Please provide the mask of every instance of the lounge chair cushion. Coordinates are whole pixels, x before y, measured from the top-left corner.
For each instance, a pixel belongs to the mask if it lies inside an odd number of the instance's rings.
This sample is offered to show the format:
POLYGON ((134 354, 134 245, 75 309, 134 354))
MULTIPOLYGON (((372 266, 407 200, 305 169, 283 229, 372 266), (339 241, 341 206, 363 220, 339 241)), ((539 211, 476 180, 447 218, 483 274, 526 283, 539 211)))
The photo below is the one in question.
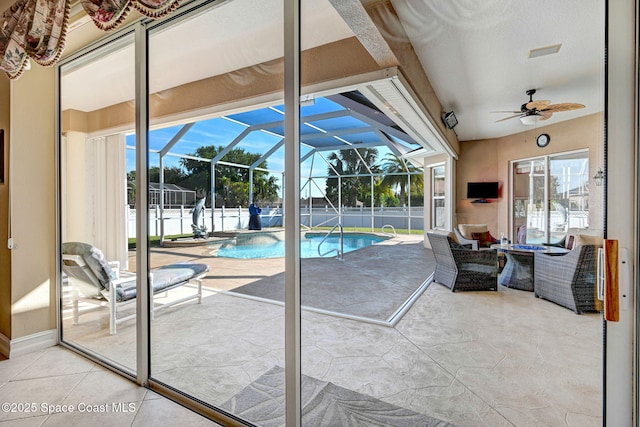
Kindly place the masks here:
POLYGON ((89 244, 80 242, 67 242, 62 244, 62 252, 66 254, 80 256, 94 274, 100 284, 102 290, 108 290, 110 280, 115 279, 116 275, 115 273, 109 265, 102 251, 89 244))
MULTIPOLYGON (((208 267, 206 264, 192 263, 177 263, 164 266, 151 271, 153 292, 154 294, 160 292, 171 289, 171 288, 182 284, 208 271, 208 267)), ((118 302, 127 301, 136 298, 136 281, 132 280, 121 284, 116 287, 116 299, 118 302)))

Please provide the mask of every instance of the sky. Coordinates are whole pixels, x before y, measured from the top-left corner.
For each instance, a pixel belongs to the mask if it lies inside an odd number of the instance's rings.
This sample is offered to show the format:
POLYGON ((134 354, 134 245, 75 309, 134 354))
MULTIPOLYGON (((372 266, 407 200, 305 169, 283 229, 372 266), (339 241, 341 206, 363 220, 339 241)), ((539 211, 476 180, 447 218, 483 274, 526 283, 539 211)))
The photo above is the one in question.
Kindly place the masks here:
MULTIPOLYGON (((253 130, 234 148, 241 148, 250 153, 264 154, 281 141, 284 133, 284 106, 280 105, 199 121, 171 148, 170 153, 177 155, 185 154, 193 155, 200 146, 226 146, 239 136, 246 128, 246 124, 270 124, 267 131, 253 130)), ((338 139, 330 135, 323 136, 322 133, 340 129, 355 129, 368 127, 368 124, 348 115, 309 122, 305 122, 304 118, 309 116, 345 111, 344 107, 326 98, 317 98, 314 104, 301 107, 301 116, 304 123, 301 127, 302 137, 315 135, 314 144, 336 145, 346 141, 351 143, 377 141, 377 135, 370 131, 359 132, 355 131, 351 134, 340 135, 338 139)), ((159 155, 153 152, 163 148, 180 130, 185 125, 177 125, 149 131, 149 145, 150 151, 149 162, 151 167, 159 165, 159 155)), ((319 177, 328 175, 328 167, 326 162, 316 154, 301 164, 301 175, 303 179, 310 176, 319 177)), ((282 189, 282 176, 280 172, 284 170, 284 145, 269 156, 267 160, 267 168, 273 171, 278 183, 282 189)), ((127 171, 135 170, 135 135, 131 134, 127 136, 127 171)), ((317 186, 313 186, 311 197, 319 197, 323 194, 318 187, 324 189, 324 180, 316 180, 317 186)), ((166 156, 164 163, 167 167, 180 166, 180 159, 175 156, 166 156)), ((386 154, 392 152, 387 146, 379 146, 377 163, 383 162, 386 154)), ((301 148, 301 156, 307 154, 311 149, 303 144, 301 148)), ((328 158, 334 151, 322 151, 322 156, 328 158)))

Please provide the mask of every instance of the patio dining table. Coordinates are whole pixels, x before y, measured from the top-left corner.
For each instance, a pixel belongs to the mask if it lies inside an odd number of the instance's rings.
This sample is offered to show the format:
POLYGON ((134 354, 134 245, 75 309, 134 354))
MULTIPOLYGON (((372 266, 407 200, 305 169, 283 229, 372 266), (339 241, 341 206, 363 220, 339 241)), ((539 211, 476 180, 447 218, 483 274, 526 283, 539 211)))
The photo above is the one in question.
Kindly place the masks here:
POLYGON ((503 270, 499 275, 498 280, 500 284, 506 287, 522 290, 530 291, 534 291, 534 283, 533 279, 534 275, 534 253, 543 253, 553 255, 562 255, 568 253, 568 249, 559 247, 539 245, 515 244, 492 244, 491 248, 504 253, 507 260, 503 270))

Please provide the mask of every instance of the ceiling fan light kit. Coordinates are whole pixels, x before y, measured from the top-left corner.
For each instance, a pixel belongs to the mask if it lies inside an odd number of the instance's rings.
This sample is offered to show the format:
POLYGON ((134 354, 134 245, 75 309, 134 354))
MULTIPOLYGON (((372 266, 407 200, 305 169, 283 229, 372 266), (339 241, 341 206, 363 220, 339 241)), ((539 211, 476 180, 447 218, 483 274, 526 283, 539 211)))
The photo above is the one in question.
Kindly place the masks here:
MULTIPOLYGON (((574 103, 569 103, 551 104, 551 101, 547 100, 532 100, 533 96, 536 92, 536 89, 530 89, 525 92, 529 97, 529 101, 521 105, 520 110, 518 111, 511 111, 514 115, 498 120, 496 121, 499 122, 518 117, 523 125, 533 125, 540 121, 549 119, 556 112, 570 111, 586 107, 582 104, 574 103)), ((509 111, 504 111, 501 113, 505 113, 509 111)))
POLYGON ((520 117, 520 120, 523 125, 535 125, 541 118, 542 117, 536 114, 528 114, 530 115, 525 115, 520 117))

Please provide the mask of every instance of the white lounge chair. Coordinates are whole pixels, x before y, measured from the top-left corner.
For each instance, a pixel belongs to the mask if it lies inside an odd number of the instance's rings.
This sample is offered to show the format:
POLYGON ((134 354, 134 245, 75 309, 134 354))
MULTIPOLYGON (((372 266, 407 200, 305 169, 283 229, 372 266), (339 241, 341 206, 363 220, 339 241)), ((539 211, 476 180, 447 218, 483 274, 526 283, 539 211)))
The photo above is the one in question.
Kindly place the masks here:
MULTIPOLYGON (((102 252, 93 246, 83 242, 68 242, 63 244, 62 251, 62 267, 64 272, 69 278, 69 285, 72 291, 72 307, 74 324, 78 324, 80 312, 78 305, 81 298, 106 301, 108 305, 110 318, 110 334, 116 334, 117 324, 135 317, 135 313, 118 318, 117 313, 118 307, 128 302, 134 301, 137 295, 136 278, 135 274, 120 275, 118 266, 107 262, 102 252)), ((201 304, 202 296, 202 279, 209 269, 208 265, 199 263, 175 263, 155 269, 150 272, 149 283, 152 290, 150 294, 152 311, 152 316, 155 311, 194 299, 201 304), (196 293, 187 296, 156 307, 152 300, 155 295, 184 285, 192 281, 197 282, 196 293)))

